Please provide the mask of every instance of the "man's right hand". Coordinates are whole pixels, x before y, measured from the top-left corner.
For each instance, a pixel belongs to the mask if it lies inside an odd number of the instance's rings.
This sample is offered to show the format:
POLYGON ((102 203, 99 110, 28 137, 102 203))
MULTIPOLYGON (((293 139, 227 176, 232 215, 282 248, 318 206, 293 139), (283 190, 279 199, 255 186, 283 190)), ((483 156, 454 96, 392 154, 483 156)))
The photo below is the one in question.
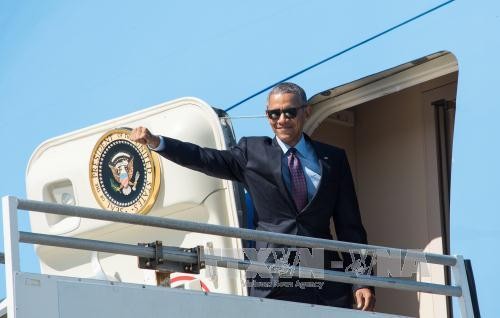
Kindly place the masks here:
POLYGON ((130 134, 130 139, 135 142, 137 142, 141 144, 147 145, 151 148, 154 149, 158 147, 160 143, 160 139, 158 135, 153 135, 147 128, 143 127, 137 127, 132 130, 130 134))

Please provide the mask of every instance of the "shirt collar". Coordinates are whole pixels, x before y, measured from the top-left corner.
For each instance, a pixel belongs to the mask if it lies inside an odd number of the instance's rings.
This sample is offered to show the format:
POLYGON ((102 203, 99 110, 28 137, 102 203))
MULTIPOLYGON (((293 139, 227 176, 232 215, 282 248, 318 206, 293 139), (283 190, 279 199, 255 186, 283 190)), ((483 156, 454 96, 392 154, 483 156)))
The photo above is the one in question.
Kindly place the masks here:
MULTIPOLYGON (((293 148, 295 148, 299 154, 301 154, 304 156, 307 150, 307 146, 306 141, 303 134, 302 134, 301 138, 299 141, 293 148)), ((291 147, 292 149, 292 147, 288 145, 281 140, 276 136, 276 140, 278 144, 282 150, 285 155, 291 147)))

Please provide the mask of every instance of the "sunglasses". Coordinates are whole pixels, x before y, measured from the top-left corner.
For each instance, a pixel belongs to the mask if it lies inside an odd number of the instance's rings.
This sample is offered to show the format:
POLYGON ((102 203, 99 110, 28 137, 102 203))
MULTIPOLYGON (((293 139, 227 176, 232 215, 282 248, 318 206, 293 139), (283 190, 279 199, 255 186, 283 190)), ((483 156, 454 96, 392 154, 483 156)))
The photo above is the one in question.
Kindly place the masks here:
POLYGON ((308 106, 307 105, 303 105, 299 107, 289 107, 291 108, 280 109, 266 110, 266 113, 269 119, 274 120, 278 120, 281 116, 281 114, 284 114, 285 118, 289 119, 293 119, 296 118, 298 111, 299 110, 304 108, 308 106))

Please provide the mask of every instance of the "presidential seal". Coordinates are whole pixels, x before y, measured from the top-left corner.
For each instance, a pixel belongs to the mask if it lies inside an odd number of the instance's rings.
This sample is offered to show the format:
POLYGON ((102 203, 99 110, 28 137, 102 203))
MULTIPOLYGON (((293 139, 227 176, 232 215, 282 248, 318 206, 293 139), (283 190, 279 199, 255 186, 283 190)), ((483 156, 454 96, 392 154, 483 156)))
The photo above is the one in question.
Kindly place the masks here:
POLYGON ((146 214, 154 204, 160 187, 160 164, 157 154, 150 151, 149 147, 131 141, 129 137, 131 129, 125 128, 120 128, 108 132, 101 137, 94 147, 90 160, 89 173, 92 191, 97 201, 102 208, 113 211, 146 214))

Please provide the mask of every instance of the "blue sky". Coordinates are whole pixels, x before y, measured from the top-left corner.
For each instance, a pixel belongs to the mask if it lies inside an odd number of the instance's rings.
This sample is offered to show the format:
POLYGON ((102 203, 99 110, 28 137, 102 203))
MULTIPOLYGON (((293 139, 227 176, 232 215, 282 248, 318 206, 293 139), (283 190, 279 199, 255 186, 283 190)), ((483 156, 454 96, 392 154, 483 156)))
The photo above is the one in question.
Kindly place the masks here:
MULTIPOLYGON (((0 196, 8 194, 25 197, 24 173, 31 154, 44 140, 172 99, 185 96, 196 96, 219 108, 226 108, 257 91, 310 65, 433 7, 445 1, 298 1, 180 1, 70 1, 0 0, 0 131, 2 142, 0 196)), ((310 93, 315 93, 376 72, 422 56, 419 40, 409 42, 400 29, 387 36, 366 44, 294 79, 310 93), (397 50, 379 51, 374 46, 384 42, 402 43, 397 50), (356 58, 372 51, 374 60, 356 58)), ((237 136, 271 134, 264 119, 247 120, 234 120, 237 136)), ((230 112, 233 116, 263 114, 264 96, 260 95, 230 112)), ((28 271, 38 271, 39 267, 31 246, 22 246, 22 269, 28 271)), ((21 229, 29 229, 27 214, 20 214, 21 229)), ((442 22, 442 17, 430 14, 427 20, 429 24, 442 22)), ((0 273, 0 296, 4 295, 3 273, 0 273)), ((419 24, 413 23, 403 28, 415 32, 419 24)))

